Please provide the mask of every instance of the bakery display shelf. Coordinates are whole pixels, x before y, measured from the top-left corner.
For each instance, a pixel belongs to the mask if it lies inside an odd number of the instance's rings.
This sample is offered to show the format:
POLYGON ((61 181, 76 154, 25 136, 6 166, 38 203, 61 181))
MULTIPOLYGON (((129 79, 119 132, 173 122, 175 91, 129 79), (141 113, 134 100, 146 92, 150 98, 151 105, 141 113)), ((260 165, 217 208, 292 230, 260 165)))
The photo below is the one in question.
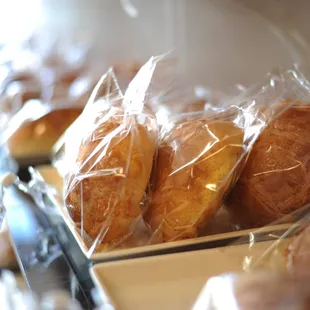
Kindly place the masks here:
MULTIPOLYGON (((244 269, 245 258, 250 256, 260 258, 262 254, 269 250, 274 244, 273 240, 258 242, 253 249, 249 250, 249 244, 246 244, 194 251, 183 253, 178 253, 156 257, 148 257, 137 259, 128 260, 123 262, 119 261, 97 264, 92 267, 91 272, 92 277, 98 289, 101 299, 112 305, 113 309, 132 310, 157 309, 168 310, 188 310, 192 308, 201 290, 209 278, 224 273, 242 272, 244 269)), ((272 262, 265 261, 259 268, 269 268, 272 262)), ((283 268, 283 260, 277 260, 277 268, 283 268)))
MULTIPOLYGON (((88 255, 88 250, 85 246, 81 237, 75 228, 65 214, 62 215, 67 224, 72 234, 76 240, 85 256, 88 256, 95 263, 105 262, 128 259, 159 255, 193 251, 222 247, 233 244, 247 244, 255 231, 255 240, 260 241, 266 241, 278 238, 284 234, 291 226, 291 224, 281 224, 263 227, 263 228, 253 230, 253 229, 218 234, 180 241, 170 242, 160 244, 148 245, 137 247, 120 249, 116 249, 108 252, 95 253, 88 255)), ((54 167, 50 166, 42 166, 37 168, 40 174, 46 183, 53 186, 58 189, 62 188, 62 180, 54 167)), ((60 212, 64 212, 62 201, 55 199, 55 203, 56 203, 60 212)), ((297 225, 294 230, 298 229, 297 225)))

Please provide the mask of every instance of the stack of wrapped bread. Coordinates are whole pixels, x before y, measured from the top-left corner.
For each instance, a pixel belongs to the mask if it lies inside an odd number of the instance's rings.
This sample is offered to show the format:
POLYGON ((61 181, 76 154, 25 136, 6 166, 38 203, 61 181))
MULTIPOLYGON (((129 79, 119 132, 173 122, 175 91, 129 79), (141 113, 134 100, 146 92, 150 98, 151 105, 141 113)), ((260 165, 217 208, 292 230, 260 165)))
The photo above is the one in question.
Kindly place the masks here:
POLYGON ((108 94, 93 97, 80 118, 80 123, 91 123, 75 140, 72 135, 68 138, 75 141, 75 152, 68 145, 66 150, 70 155, 71 166, 66 179, 65 194, 66 205, 74 223, 87 243, 98 249, 106 249, 122 243, 143 223, 151 233, 150 242, 164 242, 197 237, 213 230, 212 224, 220 210, 229 214, 229 220, 237 228, 257 227, 271 223, 300 208, 310 201, 308 174, 310 139, 307 133, 310 122, 309 106, 307 100, 301 101, 291 92, 283 93, 283 87, 292 82, 304 95, 309 92, 289 70, 280 79, 281 87, 271 86, 264 98, 256 98, 257 94, 250 93, 242 97, 223 108, 212 108, 171 116, 168 122, 158 128, 157 121, 148 109, 151 105, 146 97, 151 83, 145 88, 145 80, 150 79, 154 71, 148 72, 145 64, 129 86, 124 97, 113 102, 108 94), (127 93, 134 94, 128 101, 127 93), (131 108, 138 105, 139 109, 131 108))

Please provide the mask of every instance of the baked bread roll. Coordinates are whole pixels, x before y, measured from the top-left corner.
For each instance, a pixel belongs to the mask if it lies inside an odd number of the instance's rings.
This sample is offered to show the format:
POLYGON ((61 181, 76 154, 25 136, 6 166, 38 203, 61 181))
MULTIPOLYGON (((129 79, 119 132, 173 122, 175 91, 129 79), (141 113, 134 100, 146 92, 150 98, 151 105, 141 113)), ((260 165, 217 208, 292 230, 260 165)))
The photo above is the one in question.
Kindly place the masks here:
POLYGON ((122 116, 111 117, 95 129, 84 141, 79 150, 76 160, 76 165, 78 172, 69 178, 69 185, 66 190, 66 201, 71 217, 78 227, 91 238, 92 242, 98 237, 100 241, 98 247, 102 250, 105 246, 118 244, 132 232, 130 228, 141 216, 142 209, 141 204, 150 177, 156 144, 154 133, 147 126, 140 124, 134 119, 126 119, 122 116))
POLYGON ((33 158, 47 158, 49 157, 53 146, 59 138, 65 131, 76 119, 82 111, 82 108, 67 108, 65 109, 61 109, 55 110, 34 121, 27 122, 18 129, 11 137, 8 142, 9 149, 11 154, 15 159, 19 160, 33 158))
POLYGON ((237 183, 228 199, 227 205, 234 218, 234 221, 242 227, 257 227, 262 226, 277 220, 310 202, 310 109, 306 105, 296 104, 270 123, 264 130, 254 145, 246 164, 237 183))
POLYGON ((229 188, 233 180, 234 170, 243 151, 243 131, 232 122, 226 121, 215 121, 193 120, 178 124, 163 140, 159 148, 156 170, 156 180, 150 205, 145 215, 145 220, 160 241, 169 241, 190 238, 198 236, 200 230, 206 226, 220 207, 224 195, 229 188))

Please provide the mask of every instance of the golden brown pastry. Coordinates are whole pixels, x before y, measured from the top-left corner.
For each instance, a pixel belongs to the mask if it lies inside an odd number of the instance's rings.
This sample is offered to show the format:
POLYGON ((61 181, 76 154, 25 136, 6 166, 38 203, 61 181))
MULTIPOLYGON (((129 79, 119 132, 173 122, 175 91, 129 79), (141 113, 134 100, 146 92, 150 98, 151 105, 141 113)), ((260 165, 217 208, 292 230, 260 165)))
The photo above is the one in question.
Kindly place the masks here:
POLYGON ((156 179, 150 206, 145 215, 145 219, 160 241, 166 241, 196 237, 201 229, 207 225, 221 205, 222 198, 231 184, 235 167, 243 151, 243 131, 233 123, 228 121, 214 121, 194 120, 177 125, 166 138, 164 138, 159 148, 156 170, 156 179))
POLYGON ((52 111, 41 118, 37 120, 28 122, 19 128, 9 140, 8 143, 11 155, 15 158, 18 159, 49 157, 52 148, 56 141, 75 120, 83 110, 80 108, 68 108, 66 109, 61 109, 52 111))
POLYGON ((310 109, 306 105, 296 104, 270 123, 260 136, 254 145, 243 171, 227 202, 229 209, 233 215, 235 222, 243 227, 258 227, 269 223, 275 221, 310 202, 310 109))
POLYGON ((79 180, 76 175, 72 179, 77 183, 67 191, 66 202, 73 220, 79 228, 83 229, 86 234, 93 240, 99 236, 101 242, 99 246, 101 250, 107 245, 116 244, 120 242, 130 234, 130 228, 141 216, 142 209, 140 204, 143 198, 149 179, 152 167, 153 158, 156 146, 156 140, 152 131, 147 127, 137 123, 134 119, 131 124, 124 122, 124 117, 112 117, 93 131, 80 148, 76 162, 77 166, 80 167, 78 172, 79 180))

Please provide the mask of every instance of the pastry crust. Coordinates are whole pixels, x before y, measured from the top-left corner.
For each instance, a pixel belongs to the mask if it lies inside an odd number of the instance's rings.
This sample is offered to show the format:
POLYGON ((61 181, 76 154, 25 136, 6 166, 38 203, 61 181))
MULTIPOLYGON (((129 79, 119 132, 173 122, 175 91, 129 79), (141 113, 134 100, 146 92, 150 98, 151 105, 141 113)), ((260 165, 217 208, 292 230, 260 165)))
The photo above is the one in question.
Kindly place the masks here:
POLYGON ((298 104, 288 109, 279 117, 271 122, 268 126, 262 133, 254 145, 241 175, 228 200, 227 204, 234 217, 236 223, 245 228, 262 226, 277 220, 310 202, 310 109, 305 105, 298 104))
POLYGON ((133 231, 129 228, 141 217, 142 209, 141 202, 144 197, 146 188, 149 182, 156 145, 154 134, 147 126, 140 124, 135 121, 127 123, 127 119, 110 118, 108 121, 99 126, 81 146, 76 161, 78 172, 71 180, 76 184, 67 192, 66 202, 73 220, 79 228, 94 240, 98 237, 101 244, 115 244, 121 241, 133 231))
POLYGON ((176 126, 166 138, 164 138, 159 148, 156 172, 156 182, 154 187, 152 200, 144 218, 160 241, 169 241, 195 237, 199 234, 199 230, 208 224, 221 205, 222 198, 232 183, 236 166, 243 151, 243 131, 233 123, 228 121, 213 121, 196 120, 185 122, 176 126))

